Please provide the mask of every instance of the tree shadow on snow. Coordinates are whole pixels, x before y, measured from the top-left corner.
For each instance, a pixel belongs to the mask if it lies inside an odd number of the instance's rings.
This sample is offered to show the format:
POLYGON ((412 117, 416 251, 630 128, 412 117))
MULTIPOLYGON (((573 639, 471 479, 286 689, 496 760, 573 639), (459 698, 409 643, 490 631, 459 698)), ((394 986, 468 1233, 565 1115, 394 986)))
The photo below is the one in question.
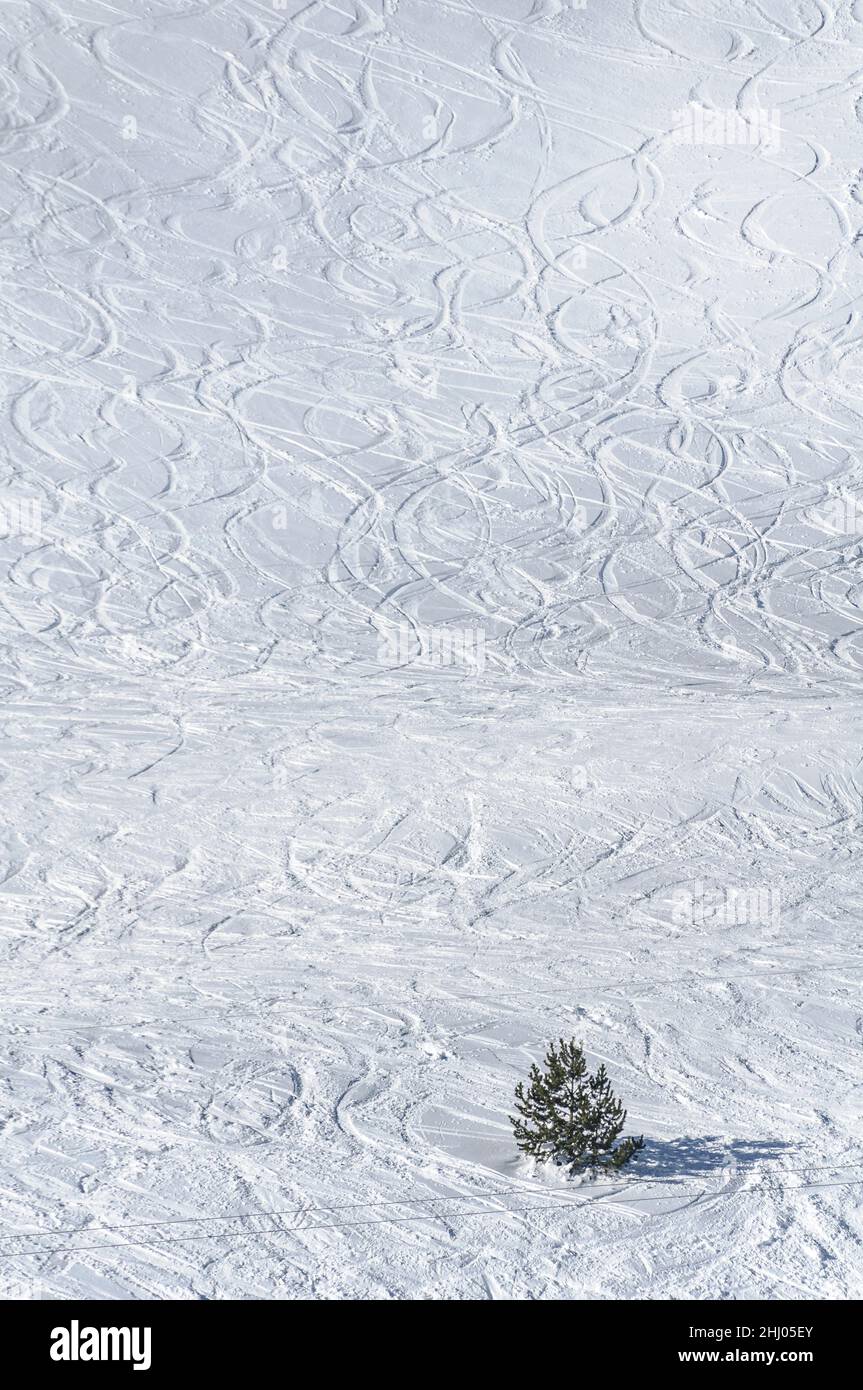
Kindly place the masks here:
POLYGON ((742 1174, 763 1164, 777 1161, 794 1149, 794 1145, 782 1141, 764 1140, 729 1140, 719 1136, 686 1136, 672 1140, 646 1140, 644 1149, 625 1170, 629 1175, 644 1178, 699 1177, 734 1168, 742 1174))

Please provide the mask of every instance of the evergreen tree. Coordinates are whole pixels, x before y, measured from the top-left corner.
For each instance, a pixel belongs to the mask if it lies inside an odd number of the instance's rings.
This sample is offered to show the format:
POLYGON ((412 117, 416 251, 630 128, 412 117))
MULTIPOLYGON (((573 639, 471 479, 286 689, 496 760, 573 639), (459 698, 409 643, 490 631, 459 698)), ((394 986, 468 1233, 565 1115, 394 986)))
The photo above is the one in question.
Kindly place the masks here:
POLYGON ((583 1049, 574 1039, 567 1044, 561 1037, 558 1048, 550 1044, 542 1071, 534 1064, 530 1069, 528 1090, 522 1082, 517 1085, 515 1106, 520 1118, 510 1116, 516 1141, 521 1151, 543 1162, 549 1160, 569 1164, 573 1169, 618 1170, 645 1146, 643 1137, 618 1140, 626 1122, 626 1112, 612 1091, 604 1065, 593 1075, 588 1074, 583 1049))

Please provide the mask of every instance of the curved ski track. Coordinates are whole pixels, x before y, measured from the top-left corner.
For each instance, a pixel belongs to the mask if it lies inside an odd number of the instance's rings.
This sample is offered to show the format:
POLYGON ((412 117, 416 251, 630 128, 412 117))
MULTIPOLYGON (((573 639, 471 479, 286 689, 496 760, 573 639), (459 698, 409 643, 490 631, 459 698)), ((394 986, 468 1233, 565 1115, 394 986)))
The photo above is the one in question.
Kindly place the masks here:
POLYGON ((338 1298, 860 1297, 863 1293, 861 742, 863 4, 821 0, 115 0, 13 0, 2 22, 2 643, 2 1194, 0 1293, 56 1296, 338 1298), (506 1122, 515 1082, 561 1032, 605 1062, 648 1149, 622 1182, 581 1185, 520 1162, 506 1122), (778 120, 782 139, 711 146, 681 143, 678 127, 691 107, 778 120), (768 891, 780 910, 744 922, 674 912, 693 887, 768 891), (393 633, 427 658, 437 634, 455 630, 483 643, 483 662, 387 661, 393 633), (28 535, 11 524, 24 502, 41 514, 28 535))

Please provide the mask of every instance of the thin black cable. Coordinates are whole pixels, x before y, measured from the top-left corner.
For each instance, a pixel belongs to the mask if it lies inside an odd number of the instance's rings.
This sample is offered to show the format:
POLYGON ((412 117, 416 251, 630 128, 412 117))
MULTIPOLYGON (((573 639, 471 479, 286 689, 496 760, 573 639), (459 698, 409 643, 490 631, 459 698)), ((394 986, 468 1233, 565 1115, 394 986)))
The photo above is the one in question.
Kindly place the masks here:
MULTIPOLYGON (((310 1230, 351 1228, 371 1224, 405 1224, 415 1220, 457 1219, 464 1217, 502 1215, 534 1210, 550 1210, 589 1205, 625 1196, 626 1189, 583 1197, 561 1192, 555 1201, 471 1212, 467 1211, 416 1213, 406 1217, 385 1216, 353 1221, 316 1222, 289 1228, 272 1227, 262 1230, 194 1234, 127 1241, 19 1251, 0 1250, 0 1259, 28 1258, 61 1254, 178 1244, 188 1241, 237 1239, 270 1234, 297 1235, 310 1230)), ((228 1217, 208 1217, 173 1219, 155 1223, 137 1223, 138 1226, 158 1226, 214 1220, 273 1220, 285 1215, 302 1215, 312 1212, 336 1211, 360 1207, 373 1208, 382 1206, 423 1205, 446 1202, 490 1199, 496 1194, 458 1197, 444 1196, 419 1199, 395 1199, 378 1203, 355 1203, 337 1207, 311 1208, 306 1207, 228 1217)), ((714 1200, 738 1195, 743 1192, 757 1192, 767 1184, 774 1190, 804 1191, 811 1188, 863 1186, 863 1178, 842 1179, 832 1182, 771 1183, 771 1174, 765 1173, 751 1186, 708 1193, 680 1193, 680 1197, 706 1196, 714 1200)), ((644 1176, 633 1183, 669 1184, 679 1179, 653 1179, 644 1176)), ((830 1171, 852 1166, 839 1164, 808 1168, 812 1171, 830 1171)), ((137 1226, 125 1227, 84 1228, 81 1233, 93 1229, 124 1231, 137 1226)), ((699 1175, 683 1174, 679 1180, 696 1179, 699 1175)), ((41 1233, 33 1233, 16 1239, 38 1238, 41 1233)), ((783 1168, 782 1172, 807 1171, 783 1168)), ((641 1196, 638 1200, 661 1200, 641 1196)))

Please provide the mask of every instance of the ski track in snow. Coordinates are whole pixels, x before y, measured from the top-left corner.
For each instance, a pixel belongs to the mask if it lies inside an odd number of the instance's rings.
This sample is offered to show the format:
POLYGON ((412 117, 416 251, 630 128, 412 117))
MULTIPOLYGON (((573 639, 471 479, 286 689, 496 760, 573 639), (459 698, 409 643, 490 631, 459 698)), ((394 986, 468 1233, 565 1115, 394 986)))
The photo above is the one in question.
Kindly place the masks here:
POLYGON ((861 907, 861 293, 863 4, 828 0, 283 0, 16 0, 4 7, 1 87, 3 499, 38 499, 42 530, 3 537, 2 1097, 0 1292, 70 1297, 563 1298, 863 1297, 861 907), (604 1061, 648 1149, 620 1181, 578 1184, 518 1160, 506 1121, 515 1082, 561 1032, 604 1061), (687 103, 736 113, 779 112, 780 143, 681 145, 672 133, 687 103), (777 891, 782 913, 766 921, 676 920, 674 893, 695 883, 777 891), (485 666, 385 663, 379 644, 396 630, 420 646, 448 625, 484 634, 485 666))

